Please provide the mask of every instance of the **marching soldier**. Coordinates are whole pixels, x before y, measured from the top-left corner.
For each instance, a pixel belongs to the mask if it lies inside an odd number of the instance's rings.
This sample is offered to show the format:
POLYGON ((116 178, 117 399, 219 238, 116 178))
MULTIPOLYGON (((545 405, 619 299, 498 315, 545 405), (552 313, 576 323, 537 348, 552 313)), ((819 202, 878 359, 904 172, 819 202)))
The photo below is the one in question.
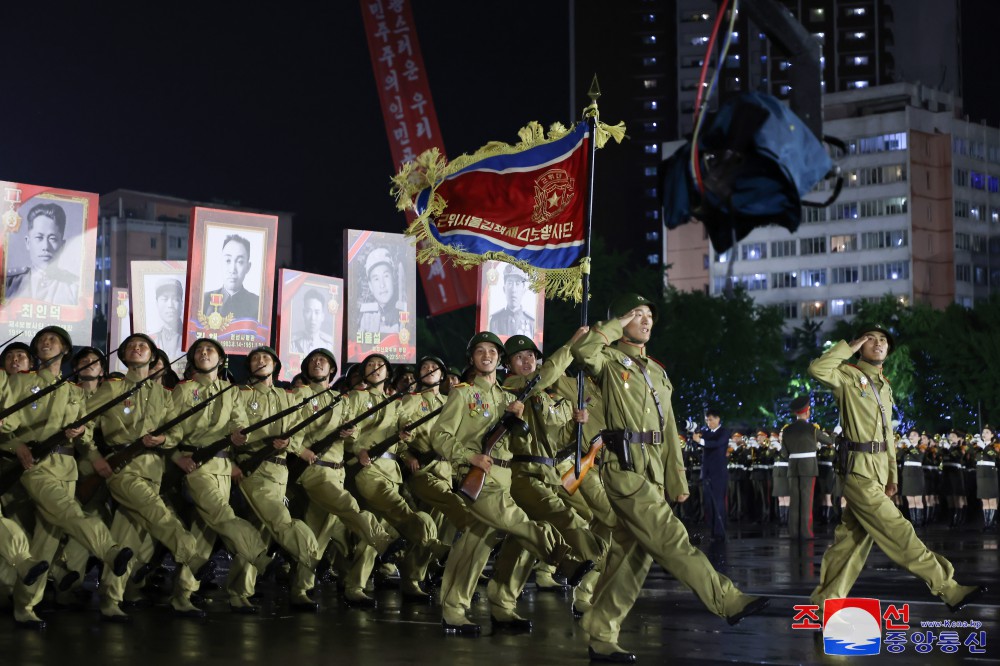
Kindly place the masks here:
MULTIPOLYGON (((472 636, 480 634, 480 625, 470 622, 467 616, 476 584, 490 554, 489 541, 496 530, 502 530, 536 557, 562 568, 574 586, 594 567, 593 562, 579 560, 552 525, 533 522, 513 500, 509 492, 511 481, 509 435, 503 435, 489 455, 482 452, 481 438, 506 411, 520 418, 525 406, 497 384, 496 371, 504 355, 503 345, 495 334, 482 331, 471 338, 466 351, 476 375, 472 384, 461 384, 453 388, 433 432, 435 448, 447 456, 462 474, 471 466, 479 467, 486 475, 483 490, 477 499, 469 504, 469 510, 475 520, 454 546, 446 564, 441 590, 442 622, 445 632, 472 636)), ((502 620, 526 622, 512 611, 510 615, 502 620)))
MULTIPOLYGON (((94 470, 106 477, 112 472, 89 441, 87 427, 64 428, 85 414, 85 396, 80 388, 67 382, 18 413, 21 422, 12 439, 4 442, 3 449, 14 452, 25 470, 21 482, 37 509, 36 526, 30 551, 37 560, 50 561, 57 549, 62 532, 67 533, 104 561, 109 570, 117 576, 125 575, 133 553, 129 548, 115 544, 107 527, 98 519, 86 515, 74 497, 78 471, 73 445, 79 441, 94 465, 94 470), (56 446, 51 454, 36 462, 27 443, 42 441, 61 432, 65 435, 67 443, 56 446)), ((39 362, 39 371, 11 376, 12 400, 20 400, 60 381, 60 363, 73 346, 69 334, 60 327, 50 326, 42 329, 34 336, 31 345, 32 353, 39 362)), ((34 612, 34 607, 42 600, 47 577, 41 576, 30 586, 23 579, 16 584, 14 592, 14 616, 18 626, 41 630, 46 625, 34 612)))
POLYGON ((797 539, 813 539, 812 521, 813 515, 813 496, 816 478, 818 473, 817 449, 820 443, 831 444, 834 440, 820 430, 818 425, 808 423, 811 409, 809 395, 796 397, 790 404, 790 411, 796 415, 796 421, 784 427, 782 440, 788 455, 788 478, 790 495, 789 526, 789 537, 797 539))
MULTIPOLYGON (((132 548, 137 554, 130 566, 130 576, 140 579, 147 569, 154 550, 154 539, 168 548, 179 566, 176 585, 189 593, 198 590, 198 581, 211 578, 215 570, 214 562, 197 553, 197 541, 161 497, 160 489, 164 468, 163 452, 171 448, 163 435, 155 435, 151 432, 166 422, 170 409, 170 393, 154 380, 145 381, 136 394, 94 420, 94 430, 102 432, 110 454, 119 452, 140 439, 145 449, 107 480, 107 487, 118 506, 111 524, 111 534, 115 540, 132 548)), ((96 407, 115 399, 149 377, 150 367, 157 359, 155 343, 146 335, 137 332, 124 339, 117 356, 128 369, 125 379, 105 382, 88 404, 96 407)), ((128 578, 104 575, 100 589, 102 619, 113 622, 127 622, 129 618, 121 609, 128 578)), ((204 611, 189 611, 190 617, 203 617, 204 611)))
MULTIPOLYGON (((298 419, 295 414, 290 414, 275 422, 249 434, 247 443, 239 449, 240 460, 244 461, 250 456, 269 446, 274 452, 247 476, 241 470, 235 474, 240 490, 259 521, 296 563, 290 594, 290 606, 293 611, 318 613, 319 605, 308 597, 307 592, 314 587, 316 566, 322 554, 313 531, 304 522, 292 518, 286 505, 288 476, 287 455, 299 455, 302 449, 300 434, 286 439, 279 436, 292 428, 298 419)), ((272 378, 282 370, 280 360, 272 348, 264 346, 249 352, 248 361, 253 383, 239 392, 249 422, 255 423, 294 406, 299 400, 294 394, 274 386, 272 378)), ((257 571, 249 567, 233 568, 228 583, 232 597, 249 598, 253 596, 257 571)))
POLYGON ((822 606, 826 599, 848 597, 874 542, 892 560, 924 580, 932 594, 936 595, 954 612, 985 592, 984 587, 959 585, 953 578, 953 567, 946 559, 930 551, 917 536, 912 525, 903 518, 890 499, 897 491, 896 468, 892 443, 891 414, 893 395, 889 382, 882 372, 884 362, 894 345, 893 337, 883 326, 869 325, 861 327, 854 342, 840 341, 809 366, 809 374, 833 391, 841 413, 846 459, 838 472, 843 479, 843 493, 848 505, 836 530, 833 545, 824 553, 819 584, 811 595, 812 603, 822 606), (860 357, 857 363, 849 363, 855 353, 860 357))
MULTIPOLYGON (((172 393, 171 406, 173 414, 178 415, 204 400, 214 400, 212 405, 182 422, 166 433, 167 445, 177 447, 172 460, 184 473, 189 492, 198 512, 191 529, 198 542, 196 558, 210 558, 216 536, 221 536, 227 548, 237 556, 233 567, 255 566, 258 571, 265 572, 279 562, 267 555, 266 547, 258 532, 251 524, 237 516, 229 503, 233 471, 228 449, 224 449, 200 466, 191 459, 193 453, 226 437, 236 446, 243 446, 248 439, 240 430, 248 425, 245 409, 237 391, 227 390, 230 384, 217 376, 226 356, 221 344, 210 338, 200 338, 187 350, 187 367, 194 379, 179 383, 172 393)), ((190 602, 191 590, 177 587, 171 603, 176 613, 183 616, 197 616, 202 612, 190 602)), ((247 596, 230 589, 230 609, 236 613, 254 613, 256 609, 247 596)))
POLYGON ((607 451, 600 471, 608 497, 619 518, 614 531, 611 550, 593 596, 593 606, 584 616, 580 624, 590 636, 589 652, 592 660, 633 663, 635 656, 617 645, 621 624, 636 600, 653 559, 694 592, 708 609, 733 624, 765 607, 769 599, 742 594, 729 579, 714 570, 706 557, 691 544, 683 524, 677 519, 666 498, 682 502, 689 497, 671 401, 672 387, 664 370, 644 353, 656 318, 652 302, 634 293, 618 297, 609 308, 609 321, 598 323, 573 348, 574 356, 599 380, 605 402, 606 430, 602 433, 607 451))

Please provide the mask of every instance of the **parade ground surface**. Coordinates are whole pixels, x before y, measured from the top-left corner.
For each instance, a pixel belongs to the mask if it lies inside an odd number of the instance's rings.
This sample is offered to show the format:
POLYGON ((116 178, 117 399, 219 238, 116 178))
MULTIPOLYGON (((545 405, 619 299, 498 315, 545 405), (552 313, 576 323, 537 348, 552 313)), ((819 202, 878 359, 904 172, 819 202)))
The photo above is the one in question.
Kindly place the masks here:
MULTIPOLYGON (((349 609, 339 602, 334 582, 324 585, 319 596, 323 609, 317 614, 293 614, 287 611, 287 590, 276 582, 261 583, 261 613, 256 616, 231 615, 223 591, 211 592, 207 618, 200 620, 174 618, 165 604, 129 611, 134 620, 128 626, 101 623, 95 602, 85 611, 43 610, 49 628, 38 633, 16 628, 7 610, 6 621, 0 622, 0 663, 24 666, 39 664, 143 664, 375 664, 523 665, 588 663, 586 637, 570 613, 570 600, 559 593, 536 591, 530 582, 518 610, 535 622, 533 634, 515 635, 491 632, 484 585, 471 616, 484 627, 480 638, 444 637, 438 605, 402 604, 398 590, 377 590, 377 610, 349 609)), ((855 596, 880 600, 883 616, 891 604, 900 612, 908 605, 908 622, 898 615, 882 621, 882 642, 878 656, 826 656, 821 631, 791 628, 805 621, 793 607, 808 603, 808 595, 818 579, 822 555, 832 538, 832 527, 819 527, 815 541, 791 542, 779 528, 730 524, 730 538, 726 544, 704 543, 700 546, 720 569, 746 591, 772 597, 770 608, 734 627, 707 612, 696 597, 654 564, 642 594, 621 630, 620 645, 635 652, 640 664, 755 663, 759 664, 868 663, 923 664, 949 663, 1000 664, 1000 574, 997 534, 968 525, 957 532, 941 525, 919 529, 929 547, 953 561, 959 582, 985 584, 991 588, 982 601, 953 614, 915 577, 897 568, 875 547, 853 592, 855 596), (898 627, 903 621, 909 628, 892 632, 901 653, 889 652, 889 622, 898 627), (949 631, 957 634, 958 650, 951 651, 949 631)))

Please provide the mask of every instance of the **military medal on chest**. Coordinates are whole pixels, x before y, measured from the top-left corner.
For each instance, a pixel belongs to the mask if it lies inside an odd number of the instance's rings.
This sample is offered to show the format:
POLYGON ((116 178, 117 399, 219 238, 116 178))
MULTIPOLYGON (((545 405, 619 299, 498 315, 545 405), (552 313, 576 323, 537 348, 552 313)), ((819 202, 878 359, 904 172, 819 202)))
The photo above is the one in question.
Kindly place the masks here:
POLYGON ((861 389, 860 392, 860 397, 864 398, 867 394, 866 395, 866 390, 868 383, 867 376, 862 375, 859 381, 861 389))
POLYGON ((628 380, 630 376, 630 372, 624 371, 626 372, 622 372, 623 386, 625 390, 629 389, 629 385, 628 380))
POLYGON ((256 412, 257 411, 259 407, 259 403, 255 400, 250 405, 251 409, 256 412))
POLYGON ((200 394, 198 389, 195 389, 192 394, 192 398, 193 402, 197 403, 200 402, 201 398, 200 394))
MULTIPOLYGON (((36 385, 31 388, 31 393, 36 394, 40 392, 40 387, 36 385)), ((37 409, 38 403, 34 401, 31 405, 31 409, 37 409)))
POLYGON ((128 416, 132 411, 133 404, 131 399, 126 399, 123 404, 123 413, 128 416))

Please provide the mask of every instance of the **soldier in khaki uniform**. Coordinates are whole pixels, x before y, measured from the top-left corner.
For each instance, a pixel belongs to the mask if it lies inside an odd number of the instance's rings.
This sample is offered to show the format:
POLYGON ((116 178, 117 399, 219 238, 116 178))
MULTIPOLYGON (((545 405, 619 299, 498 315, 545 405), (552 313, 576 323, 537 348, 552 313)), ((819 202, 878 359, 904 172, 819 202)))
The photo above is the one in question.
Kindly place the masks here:
MULTIPOLYGON (((310 465, 297 480, 310 499, 304 519, 316 536, 320 551, 324 550, 337 530, 339 521, 364 543, 364 547, 358 547, 344 582, 344 599, 350 606, 375 608, 375 600, 365 594, 364 589, 370 569, 367 552, 369 545, 380 556, 386 553, 395 540, 379 523, 378 519, 370 512, 360 510, 357 500, 345 489, 344 440, 339 438, 321 455, 317 456, 309 447, 336 428, 350 420, 347 400, 325 391, 337 369, 335 357, 328 349, 319 348, 310 352, 302 362, 301 371, 309 384, 299 394, 315 396, 303 408, 301 417, 306 418, 325 408, 335 400, 340 400, 328 413, 320 417, 302 431, 303 449, 299 455, 310 465)), ((348 557, 347 544, 339 544, 343 556, 348 557)))
POLYGON ((604 399, 607 429, 602 433, 606 449, 600 473, 609 499, 619 519, 614 531, 611 550, 592 599, 593 607, 584 616, 580 624, 590 637, 589 653, 592 660, 631 663, 636 656, 617 645, 620 625, 636 600, 653 560, 695 592, 709 610, 733 624, 765 607, 769 599, 742 594, 729 579, 714 570, 706 557, 692 545, 684 526, 675 515, 666 497, 682 503, 688 496, 682 454, 671 402, 672 387, 663 368, 646 356, 645 349, 656 318, 652 302, 636 294, 625 294, 616 299, 608 310, 609 321, 599 323, 573 347, 574 355, 599 382, 604 399))
MULTIPOLYGON (((450 462, 434 450, 431 440, 431 433, 437 417, 409 431, 405 461, 411 473, 407 483, 412 494, 435 512, 442 514, 451 527, 464 532, 472 519, 464 502, 452 489, 452 467, 450 462)), ((441 383, 446 379, 447 367, 441 359, 433 356, 423 356, 417 364, 419 381, 422 389, 403 398, 401 402, 399 429, 403 428, 442 407, 448 398, 440 392, 441 383)), ((403 588, 404 599, 412 601, 426 600, 429 596, 422 588, 409 589, 403 588)), ((417 579, 424 580, 432 557, 425 555, 417 564, 418 569, 414 573, 417 579)), ((440 535, 442 525, 438 522, 440 535)))
MULTIPOLYGON (((107 527, 98 519, 86 515, 74 497, 78 471, 73 445, 80 442, 98 473, 110 477, 111 470, 93 447, 86 426, 69 429, 64 427, 85 415, 85 398, 82 390, 68 382, 18 413, 20 426, 3 448, 16 454, 25 470, 20 482, 36 505, 37 515, 31 546, 31 556, 40 561, 50 561, 57 549, 64 531, 104 561, 109 570, 118 576, 124 575, 133 554, 130 549, 115 544, 107 527), (66 443, 56 447, 52 453, 39 461, 34 460, 28 444, 41 441, 60 432, 66 436, 66 443)), ((73 347, 70 337, 64 329, 52 326, 41 329, 33 338, 31 348, 39 363, 38 373, 17 374, 11 378, 12 400, 17 401, 59 381, 61 359, 73 347)), ((44 628, 45 624, 34 612, 34 607, 42 600, 47 577, 42 576, 32 585, 25 585, 23 579, 14 588, 14 616, 18 626, 35 629, 44 628)))
MULTIPOLYGON (((164 469, 163 451, 170 450, 163 435, 154 436, 151 432, 167 421, 171 398, 170 393, 151 378, 133 395, 95 420, 93 428, 101 431, 111 453, 117 453, 141 438, 146 449, 107 480, 107 487, 118 506, 111 524, 111 534, 116 541, 132 548, 137 555, 130 564, 130 575, 146 571, 154 551, 154 539, 167 547, 180 567, 176 585, 189 593, 198 589, 198 580, 206 580, 214 574, 215 564, 197 552, 197 541, 160 496, 160 486, 164 469)), ((157 360, 155 343, 146 335, 138 333, 128 336, 118 351, 118 357, 128 369, 125 379, 107 381, 88 402, 88 408, 93 409, 112 400, 133 388, 148 377, 150 368, 157 360)), ((125 622, 129 617, 119 608, 125 594, 127 578, 104 575, 100 589, 102 619, 113 622, 125 622)), ((191 617, 203 617, 203 611, 189 611, 191 617)))
POLYGON ((985 592, 985 587, 959 585, 954 581, 952 563, 928 549, 890 499, 897 491, 897 475, 891 427, 893 396, 889 381, 882 373, 883 364, 894 344, 892 336, 883 326, 870 325, 859 328, 858 337, 853 342, 840 341, 809 366, 809 374, 833 391, 840 410, 840 419, 849 452, 845 469, 837 470, 843 481, 843 495, 847 503, 833 543, 823 557, 819 584, 811 595, 812 603, 822 606, 826 599, 848 597, 874 543, 895 562, 924 580, 931 592, 955 611, 985 592), (856 364, 849 361, 856 353, 860 357, 856 364))
MULTIPOLYGON (((197 511, 191 530, 198 542, 197 557, 209 558, 217 535, 221 537, 226 546, 237 558, 234 567, 254 566, 259 571, 264 572, 276 562, 267 556, 266 547, 258 532, 249 522, 237 517, 229 503, 233 469, 228 450, 224 449, 199 467, 191 458, 192 452, 228 437, 235 446, 243 446, 248 438, 240 430, 248 424, 245 409, 236 390, 228 390, 209 406, 166 432, 166 446, 177 448, 171 459, 185 474, 185 481, 197 511)), ((195 342, 187 352, 188 369, 193 372, 193 380, 178 383, 171 396, 172 416, 179 415, 200 402, 221 393, 230 383, 217 377, 225 356, 222 346, 211 338, 202 338, 195 342)), ((178 614, 195 614, 199 611, 190 601, 191 591, 177 587, 171 603, 178 614)), ((256 608, 245 595, 230 594, 230 609, 237 613, 254 613, 256 608)))
MULTIPOLYGON (((397 432, 403 419, 399 400, 394 400, 358 425, 353 436, 346 441, 362 466, 355 479, 360 498, 374 514, 388 521, 410 544, 401 564, 401 581, 404 593, 420 594, 421 570, 427 571, 427 550, 440 558, 449 549, 437 539, 437 525, 427 512, 413 510, 399 491, 403 481, 400 464, 409 458, 406 443, 401 440, 378 458, 370 459, 368 449, 397 432)), ((371 354, 361 362, 367 389, 351 392, 349 410, 354 414, 360 414, 385 401, 387 397, 385 390, 391 372, 389 361, 381 354, 371 354)), ((410 439, 412 435, 407 433, 405 438, 410 439)))
POLYGON ((796 421, 783 429, 783 442, 788 454, 788 474, 790 496, 789 525, 789 537, 795 539, 813 539, 812 521, 813 513, 813 497, 816 479, 819 472, 817 456, 817 443, 832 444, 833 438, 819 430, 819 425, 809 423, 810 409, 809 395, 796 397, 790 404, 790 410, 796 417, 796 421))
MULTIPOLYGON (((295 572, 291 582, 290 605, 292 610, 302 612, 317 612, 320 606, 306 595, 315 583, 315 569, 321 555, 314 533, 303 521, 292 519, 285 502, 288 478, 287 455, 297 455, 302 451, 301 432, 290 438, 276 438, 291 429, 301 416, 292 413, 273 423, 249 434, 247 444, 238 450, 241 460, 265 447, 271 447, 274 453, 248 476, 236 473, 240 489, 253 511, 269 533, 296 560, 295 572)), ((242 389, 239 396, 251 425, 298 404, 299 398, 292 393, 273 386, 273 376, 280 372, 281 364, 275 351, 269 347, 259 347, 248 354, 248 364, 255 383, 242 389)), ((250 567, 239 568, 233 567, 228 583, 231 597, 253 597, 257 571, 250 567)))
MULTIPOLYGON (((607 551, 607 544, 589 529, 588 523, 569 503, 556 467, 556 459, 564 442, 576 434, 576 424, 587 421, 587 411, 574 408, 576 401, 561 400, 557 403, 545 390, 563 374, 572 361, 570 346, 586 333, 586 327, 581 327, 567 345, 556 351, 540 369, 536 369, 541 354, 530 337, 519 335, 512 336, 505 344, 505 355, 512 372, 503 387, 518 394, 536 374, 541 377, 525 404, 523 419, 529 426, 528 433, 516 432, 511 437, 512 465, 511 497, 530 519, 553 525, 581 559, 594 561, 597 567, 602 563, 607 551)), ((503 622, 496 619, 497 614, 512 612, 529 576, 536 557, 509 539, 501 549, 494 566, 494 574, 488 586, 488 595, 492 606, 500 612, 494 612, 494 626, 516 631, 528 631, 532 627, 526 622, 503 622)), ((596 568, 585 577, 591 590, 596 581, 598 572, 596 568)))
MULTIPOLYGON (((467 355, 476 374, 472 383, 453 387, 433 432, 435 449, 447 456, 463 477, 470 466, 480 467, 486 474, 484 488, 476 501, 469 503, 469 510, 475 520, 454 546, 446 564, 441 590, 443 625, 446 632, 473 636, 480 633, 480 625, 470 622, 466 615, 479 577, 488 559, 490 551, 489 540, 496 530, 503 530, 534 556, 560 567, 569 575, 571 584, 575 586, 594 565, 592 561, 582 561, 573 555, 571 548, 551 525, 532 521, 514 501, 509 492, 511 481, 509 435, 502 437, 489 455, 483 453, 481 438, 506 411, 520 418, 525 406, 496 382, 496 372, 504 353, 503 345, 494 333, 482 332, 472 337, 467 347, 467 355)), ((493 620, 518 626, 527 621, 512 611, 490 604, 493 620)))

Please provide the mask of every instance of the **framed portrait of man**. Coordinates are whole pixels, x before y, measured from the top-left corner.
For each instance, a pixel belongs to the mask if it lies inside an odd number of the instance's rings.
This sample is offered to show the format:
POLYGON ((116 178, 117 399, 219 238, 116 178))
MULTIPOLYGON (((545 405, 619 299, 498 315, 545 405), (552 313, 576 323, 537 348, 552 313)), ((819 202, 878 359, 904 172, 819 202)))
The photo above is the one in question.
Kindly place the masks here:
POLYGON ((0 181, 3 198, 0 208, 2 239, 3 282, 0 297, 0 336, 9 336, 20 331, 30 334, 46 325, 60 325, 68 331, 76 345, 91 345, 95 277, 98 198, 96 194, 18 183, 0 181))
POLYGON ((279 269, 277 352, 283 364, 279 380, 290 381, 300 370, 302 361, 313 349, 322 348, 329 349, 337 360, 338 369, 342 371, 343 327, 343 279, 287 269, 279 269))
MULTIPOLYGON (((183 316, 185 301, 185 283, 187 272, 187 261, 130 261, 130 293, 132 305, 132 330, 145 333, 153 339, 159 349, 163 350, 172 362, 185 352, 183 316)), ((182 373, 187 363, 182 360, 173 366, 175 372, 182 373)))
POLYGON ((192 215, 188 265, 185 329, 185 348, 204 336, 215 338, 228 353, 246 354, 255 347, 270 344, 278 217, 274 216, 196 207, 192 215))
MULTIPOLYGON (((131 317, 129 291, 128 287, 113 287, 111 295, 111 303, 109 309, 108 326, 109 324, 108 337, 109 350, 117 350, 131 332, 131 317)), ((108 360, 110 372, 127 372, 127 368, 121 361, 115 353, 111 353, 108 360)))
POLYGON ((346 361, 351 362, 359 361, 369 354, 375 352, 383 354, 392 362, 412 363, 416 361, 415 309, 416 291, 416 251, 410 240, 401 234, 354 230, 345 230, 345 271, 347 286, 346 361))
POLYGON ((538 348, 542 349, 544 321, 544 291, 536 292, 531 289, 528 277, 522 270, 512 264, 498 261, 485 261, 480 268, 479 293, 477 305, 477 326, 480 331, 488 330, 494 333, 504 342, 512 335, 524 335, 533 339, 538 348))

